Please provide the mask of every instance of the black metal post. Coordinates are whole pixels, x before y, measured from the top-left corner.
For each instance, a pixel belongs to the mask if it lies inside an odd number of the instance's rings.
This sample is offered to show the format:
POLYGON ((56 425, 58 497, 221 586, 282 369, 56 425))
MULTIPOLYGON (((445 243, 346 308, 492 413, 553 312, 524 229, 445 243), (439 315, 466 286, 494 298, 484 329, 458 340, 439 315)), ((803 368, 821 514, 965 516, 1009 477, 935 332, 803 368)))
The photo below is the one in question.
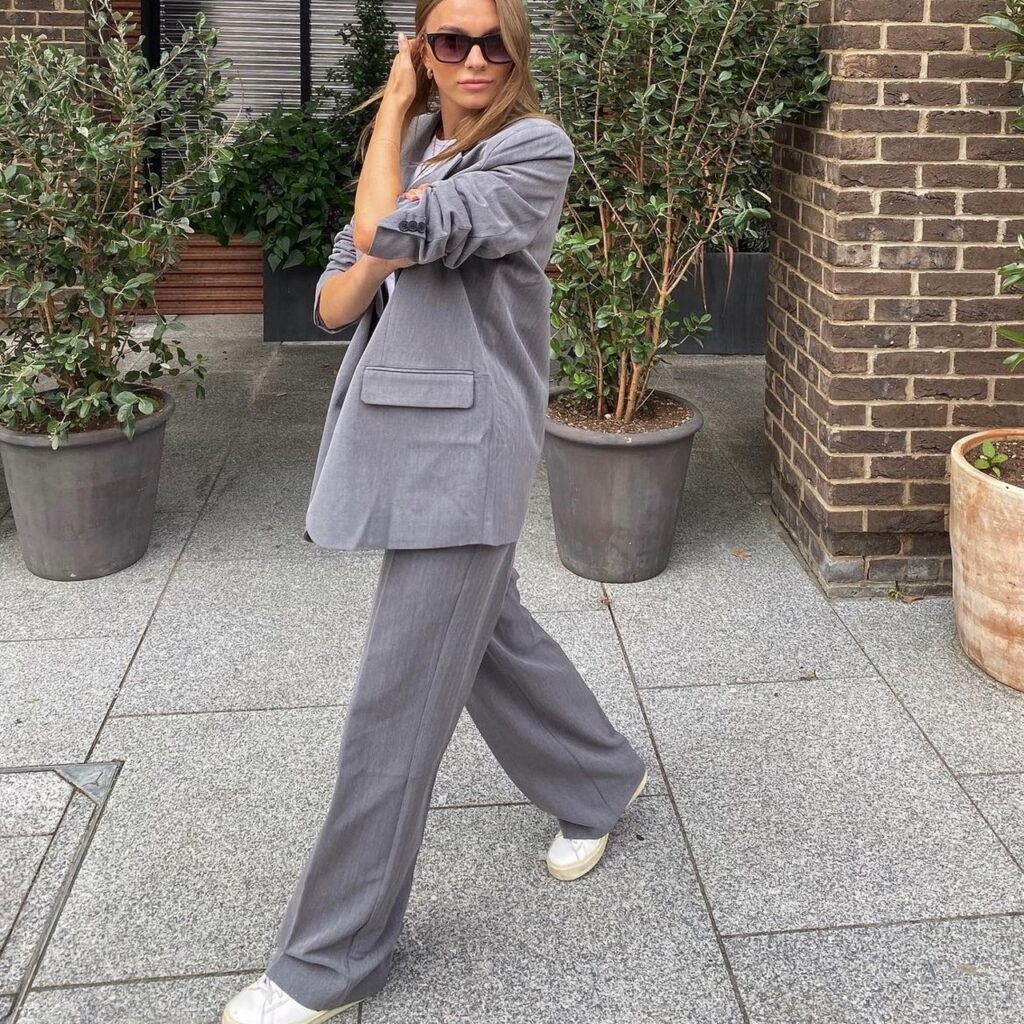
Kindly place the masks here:
POLYGON ((311 34, 311 0, 300 0, 299 7, 300 51, 300 104, 304 105, 312 99, 311 34))
MULTIPOLYGON (((160 58, 161 6, 160 0, 141 0, 141 20, 140 31, 143 36, 143 53, 152 69, 158 66, 160 58)), ((162 179, 162 150, 158 150, 152 155, 149 171, 156 174, 162 179)), ((155 132, 160 133, 163 126, 156 126, 155 132)))

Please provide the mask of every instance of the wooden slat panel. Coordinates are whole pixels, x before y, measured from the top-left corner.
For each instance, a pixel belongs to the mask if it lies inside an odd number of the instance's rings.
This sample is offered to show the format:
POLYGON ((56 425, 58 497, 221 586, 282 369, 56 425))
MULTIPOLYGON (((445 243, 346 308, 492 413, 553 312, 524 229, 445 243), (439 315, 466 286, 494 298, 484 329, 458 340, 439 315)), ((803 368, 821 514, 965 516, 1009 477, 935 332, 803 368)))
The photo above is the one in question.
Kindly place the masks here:
POLYGON ((261 313, 263 304, 262 272, 263 268, 262 248, 260 243, 243 242, 240 235, 233 238, 228 246, 221 246, 212 236, 197 234, 188 239, 180 263, 163 275, 156 285, 156 303, 163 314, 214 313, 261 313))

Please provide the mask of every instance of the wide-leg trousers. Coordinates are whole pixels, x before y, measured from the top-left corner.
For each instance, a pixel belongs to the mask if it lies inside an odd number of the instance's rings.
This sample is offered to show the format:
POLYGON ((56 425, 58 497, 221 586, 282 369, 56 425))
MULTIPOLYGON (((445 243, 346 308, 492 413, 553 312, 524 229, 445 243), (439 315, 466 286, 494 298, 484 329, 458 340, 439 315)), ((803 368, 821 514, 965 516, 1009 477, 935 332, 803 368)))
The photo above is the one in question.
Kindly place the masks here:
POLYGON ((383 989, 403 921, 438 767, 464 707, 502 767, 530 802, 555 816, 567 838, 597 838, 612 829, 644 774, 644 761, 610 722, 570 659, 521 603, 513 560, 516 544, 385 550, 360 664, 342 731, 336 782, 325 819, 284 914, 266 974, 292 997, 312 1009, 328 1009, 364 998, 383 989))

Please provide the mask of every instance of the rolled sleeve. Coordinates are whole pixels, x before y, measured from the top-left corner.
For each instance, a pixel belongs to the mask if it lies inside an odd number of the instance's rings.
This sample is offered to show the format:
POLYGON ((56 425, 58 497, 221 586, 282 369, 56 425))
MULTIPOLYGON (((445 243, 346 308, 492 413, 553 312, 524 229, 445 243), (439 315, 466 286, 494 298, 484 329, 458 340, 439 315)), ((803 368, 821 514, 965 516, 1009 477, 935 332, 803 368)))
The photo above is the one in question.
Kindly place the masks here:
POLYGON ((441 260, 446 267, 456 268, 471 256, 496 259, 528 247, 555 205, 561 204, 576 156, 568 135, 551 122, 539 120, 518 131, 509 131, 479 164, 431 184, 416 200, 400 202, 397 208, 379 221, 368 254, 387 259, 407 258, 418 264, 441 260))
POLYGON ((340 333, 354 321, 342 325, 336 328, 327 327, 320 316, 319 309, 320 294, 326 281, 330 278, 349 269, 356 261, 359 254, 352 240, 353 224, 352 220, 336 234, 328 264, 316 283, 313 307, 313 321, 316 327, 330 334, 340 333))

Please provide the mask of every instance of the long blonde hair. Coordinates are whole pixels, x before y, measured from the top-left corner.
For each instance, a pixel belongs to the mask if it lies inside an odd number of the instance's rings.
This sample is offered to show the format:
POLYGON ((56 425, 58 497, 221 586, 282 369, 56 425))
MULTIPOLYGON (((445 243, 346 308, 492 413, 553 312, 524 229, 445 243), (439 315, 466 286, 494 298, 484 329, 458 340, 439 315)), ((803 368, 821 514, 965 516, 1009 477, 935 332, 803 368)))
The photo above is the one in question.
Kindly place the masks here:
MULTIPOLYGON (((495 0, 501 37, 513 63, 512 70, 492 103, 479 114, 462 118, 455 128, 452 144, 425 162, 425 167, 443 161, 477 144, 499 130, 524 117, 541 117, 558 125, 558 120, 541 110, 529 62, 530 50, 530 24, 523 0, 495 0)), ((434 80, 426 75, 426 66, 419 61, 416 65, 417 88, 402 125, 403 141, 411 120, 423 112, 434 112, 440 109, 434 80)), ((414 21, 415 35, 423 36, 428 15, 443 0, 417 0, 414 21)), ((361 132, 357 144, 358 159, 363 161, 375 121, 370 121, 361 132)), ((386 90, 382 87, 362 103, 351 109, 350 114, 380 100, 386 90)))

